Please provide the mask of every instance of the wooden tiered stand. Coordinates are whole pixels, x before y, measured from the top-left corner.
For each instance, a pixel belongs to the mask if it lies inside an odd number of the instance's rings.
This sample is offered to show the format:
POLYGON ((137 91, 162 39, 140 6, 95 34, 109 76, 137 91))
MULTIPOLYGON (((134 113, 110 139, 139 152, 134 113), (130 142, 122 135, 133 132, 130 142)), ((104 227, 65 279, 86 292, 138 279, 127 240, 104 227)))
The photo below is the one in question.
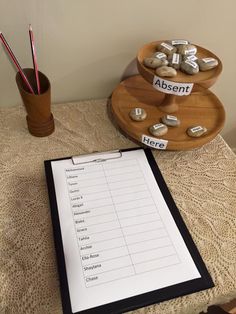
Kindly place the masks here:
POLYGON ((222 64, 218 57, 211 52, 197 45, 197 58, 212 57, 218 60, 218 66, 211 70, 193 75, 189 75, 179 71, 176 77, 166 80, 179 83, 194 83, 191 94, 187 96, 177 96, 173 94, 167 94, 159 91, 153 87, 153 82, 155 75, 155 71, 143 65, 144 58, 152 56, 156 49, 157 45, 163 41, 157 41, 144 45, 139 51, 137 57, 137 65, 140 75, 133 76, 121 82, 113 92, 110 105, 110 109, 113 121, 126 136, 143 146, 147 146, 142 141, 143 136, 154 137, 148 130, 150 126, 160 122, 161 117, 166 114, 173 114, 179 119, 181 123, 179 127, 169 127, 168 133, 155 139, 158 140, 165 140, 167 145, 164 149, 171 150, 186 150, 198 147, 210 141, 220 132, 223 127, 225 119, 225 113, 224 108, 220 101, 209 89, 215 82, 222 70, 222 64), (147 118, 141 122, 137 122, 132 120, 129 115, 130 109, 140 107, 146 110, 147 114, 147 118), (205 126, 208 131, 202 136, 197 138, 189 137, 186 132, 187 128, 198 125, 205 126))

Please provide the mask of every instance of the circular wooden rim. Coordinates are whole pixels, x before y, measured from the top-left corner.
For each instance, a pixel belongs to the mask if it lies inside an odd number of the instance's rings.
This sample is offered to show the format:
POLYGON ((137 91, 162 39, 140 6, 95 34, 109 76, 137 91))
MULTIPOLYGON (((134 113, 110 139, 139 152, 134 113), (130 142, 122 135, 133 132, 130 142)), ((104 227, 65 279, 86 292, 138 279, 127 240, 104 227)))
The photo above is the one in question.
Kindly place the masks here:
MULTIPOLYGON (((224 125, 225 117, 225 112, 223 106, 220 101, 212 92, 201 87, 198 92, 194 93, 189 96, 179 97, 180 101, 184 103, 183 108, 180 103, 180 109, 176 115, 183 121, 181 126, 177 129, 171 127, 167 134, 158 139, 168 140, 167 150, 187 150, 202 146, 204 144, 210 141, 220 132, 224 125), (191 138, 186 135, 187 124, 186 119, 191 122, 197 120, 196 124, 205 125, 206 121, 206 116, 209 120, 209 127, 206 125, 209 129, 206 135, 198 138, 191 138), (187 97, 196 97, 200 100, 199 105, 192 105, 196 102, 187 97), (174 134, 175 130, 180 134, 175 137, 174 134), (188 103, 189 99, 191 104, 188 108, 188 103)), ((162 93, 155 90, 139 75, 128 78, 120 83, 114 91, 112 95, 110 109, 113 122, 121 129, 123 134, 144 146, 145 145, 141 141, 142 134, 150 137, 154 137, 148 131, 148 127, 155 123, 159 122, 160 117, 165 114, 158 105, 156 107, 155 102, 156 96, 158 96, 161 102, 165 94, 162 93), (135 122, 130 119, 129 112, 132 108, 142 106, 148 113, 149 118, 142 122, 135 122), (139 95, 147 95, 147 97, 143 96, 139 95)), ((187 127, 191 127, 190 123, 187 127)))
MULTIPOLYGON (((210 57, 214 58, 218 60, 218 66, 215 68, 208 71, 198 73, 194 75, 189 75, 184 73, 180 71, 177 71, 178 73, 176 77, 167 79, 174 82, 191 83, 196 83, 203 87, 208 88, 213 85, 218 77, 222 71, 223 66, 221 61, 215 54, 208 50, 200 46, 194 44, 197 48, 197 55, 201 58, 206 57, 210 57)), ((155 70, 150 68, 146 67, 143 63, 144 58, 149 57, 154 54, 157 50, 156 48, 158 44, 167 41, 165 40, 163 41, 154 41, 150 43, 145 44, 142 48, 139 49, 137 56, 137 65, 139 72, 148 82, 152 84, 155 74, 155 70)))

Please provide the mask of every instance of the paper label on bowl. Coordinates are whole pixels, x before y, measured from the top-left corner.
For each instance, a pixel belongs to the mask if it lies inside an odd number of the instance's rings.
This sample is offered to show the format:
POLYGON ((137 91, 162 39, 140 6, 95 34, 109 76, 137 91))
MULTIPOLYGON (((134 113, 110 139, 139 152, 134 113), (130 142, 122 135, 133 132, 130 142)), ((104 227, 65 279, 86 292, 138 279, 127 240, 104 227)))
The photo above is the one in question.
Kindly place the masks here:
POLYGON ((197 126, 192 128, 191 129, 191 130, 193 133, 203 130, 203 127, 199 126, 197 126))
POLYGON ((177 40, 172 40, 171 43, 173 45, 185 45, 189 43, 189 41, 180 39, 175 39, 177 40))
POLYGON ((177 117, 169 115, 166 116, 168 120, 172 120, 177 121, 177 117))
POLYGON ((163 124, 155 124, 154 126, 153 124, 153 129, 157 130, 158 129, 163 127, 163 124))
POLYGON ((185 54, 194 54, 198 51, 197 50, 196 48, 192 48, 187 50, 186 49, 185 54))
POLYGON ((158 52, 155 54, 155 58, 161 59, 166 58, 166 54, 165 54, 161 52, 158 52))
POLYGON ((196 62, 189 60, 187 60, 184 62, 194 68, 197 68, 198 67, 197 63, 194 63, 196 62))
POLYGON ((185 60, 196 61, 198 59, 195 55, 191 55, 186 57, 188 58, 185 60))
POLYGON ((213 58, 203 58, 202 60, 203 62, 208 63, 216 60, 213 58))
POLYGON ((144 134, 142 134, 141 142, 146 145, 152 148, 163 150, 165 150, 166 149, 168 144, 168 140, 159 139, 148 136, 144 134))
POLYGON ((166 43, 161 43, 161 47, 162 46, 167 49, 171 51, 173 48, 173 47, 166 43))
POLYGON ((172 64, 179 64, 180 56, 179 54, 175 53, 174 53, 172 57, 172 64))
POLYGON ((165 80, 157 76, 154 76, 153 83, 153 87, 156 89, 160 91, 168 94, 172 94, 180 96, 189 95, 191 92, 194 84, 192 83, 181 83, 165 80))
POLYGON ((142 113, 142 112, 141 108, 135 108, 135 115, 141 115, 142 113))

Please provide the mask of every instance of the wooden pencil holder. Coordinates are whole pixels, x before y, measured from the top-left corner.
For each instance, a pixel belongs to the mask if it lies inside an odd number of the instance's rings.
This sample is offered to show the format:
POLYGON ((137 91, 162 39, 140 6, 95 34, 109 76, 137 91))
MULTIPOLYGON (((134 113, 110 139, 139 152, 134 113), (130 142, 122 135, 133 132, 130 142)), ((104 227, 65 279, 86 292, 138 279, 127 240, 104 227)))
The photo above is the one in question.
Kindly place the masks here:
MULTIPOLYGON (((47 136, 54 132, 55 127, 54 124, 54 120, 53 116, 51 112, 51 88, 49 79, 41 72, 38 72, 39 76, 41 94, 33 94, 28 91, 28 89, 19 72, 16 75, 16 82, 24 105, 27 113, 27 117, 26 118, 29 132, 33 135, 38 137, 42 137, 47 136)), ((25 69, 23 70, 29 81, 35 92, 37 90, 34 69, 25 69)))

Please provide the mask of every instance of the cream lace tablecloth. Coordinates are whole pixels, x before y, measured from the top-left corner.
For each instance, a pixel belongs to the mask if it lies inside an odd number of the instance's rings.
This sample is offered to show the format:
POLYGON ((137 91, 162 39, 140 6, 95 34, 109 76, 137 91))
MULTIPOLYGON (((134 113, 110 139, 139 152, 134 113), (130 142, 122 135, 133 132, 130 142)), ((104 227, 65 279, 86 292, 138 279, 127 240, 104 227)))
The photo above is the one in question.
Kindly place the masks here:
MULTIPOLYGON (((99 100, 57 105, 52 106, 56 128, 55 132, 48 137, 42 138, 33 137, 27 132, 24 107, 0 108, 0 123, 1 127, 0 150, 1 173, 0 179, 0 313, 12 313, 17 314, 34 313, 47 314, 62 313, 59 286, 49 205, 44 170, 43 160, 74 155, 87 152, 134 147, 136 145, 121 135, 114 127, 108 119, 105 100, 99 100)), ((207 309, 208 305, 226 302, 236 297, 236 157, 221 137, 217 136, 213 141, 199 149, 183 152, 154 151, 154 154, 168 186, 215 283, 214 288, 137 310, 132 313, 194 314, 207 309)))

